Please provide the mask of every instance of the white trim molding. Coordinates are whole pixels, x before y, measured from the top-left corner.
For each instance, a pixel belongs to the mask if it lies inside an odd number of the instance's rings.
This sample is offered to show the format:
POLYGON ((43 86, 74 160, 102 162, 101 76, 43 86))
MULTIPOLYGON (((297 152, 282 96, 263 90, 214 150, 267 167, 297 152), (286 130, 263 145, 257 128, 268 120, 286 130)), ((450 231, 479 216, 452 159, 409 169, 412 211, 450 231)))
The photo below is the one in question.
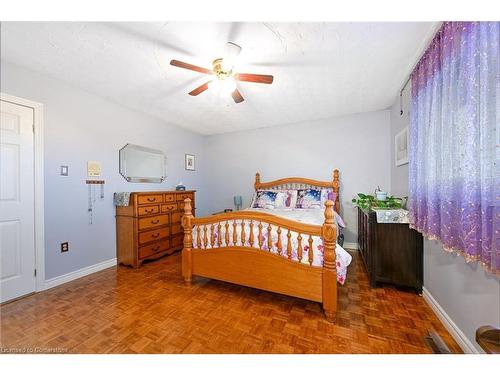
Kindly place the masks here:
POLYGON ((43 104, 30 100, 18 97, 1 92, 0 99, 9 102, 31 108, 34 110, 34 188, 34 194, 35 202, 34 206, 35 224, 35 257, 36 279, 35 291, 39 291, 44 290, 45 278, 45 262, 44 231, 44 161, 43 157, 44 153, 43 141, 44 133, 44 117, 43 104))
POLYGON ((44 290, 46 290, 60 285, 94 273, 117 265, 117 259, 113 258, 78 270, 62 275, 49 279, 45 281, 44 290))
POLYGON ((422 290, 424 299, 432 309, 450 334, 455 340, 461 348, 466 354, 476 354, 480 353, 477 349, 460 329, 446 312, 439 304, 436 300, 424 286, 422 290))
POLYGON ((358 250, 358 244, 355 242, 344 242, 343 246, 341 246, 345 249, 354 250, 358 250))

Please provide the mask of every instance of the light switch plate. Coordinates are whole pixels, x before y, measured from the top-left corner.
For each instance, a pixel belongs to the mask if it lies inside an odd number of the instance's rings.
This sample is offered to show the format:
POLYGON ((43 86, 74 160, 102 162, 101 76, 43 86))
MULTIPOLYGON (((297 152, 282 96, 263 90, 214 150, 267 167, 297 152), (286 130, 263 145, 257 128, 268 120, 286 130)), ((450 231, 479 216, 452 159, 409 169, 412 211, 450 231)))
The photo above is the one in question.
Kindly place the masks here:
POLYGON ((60 175, 63 176, 68 176, 68 166, 61 166, 60 169, 60 175))

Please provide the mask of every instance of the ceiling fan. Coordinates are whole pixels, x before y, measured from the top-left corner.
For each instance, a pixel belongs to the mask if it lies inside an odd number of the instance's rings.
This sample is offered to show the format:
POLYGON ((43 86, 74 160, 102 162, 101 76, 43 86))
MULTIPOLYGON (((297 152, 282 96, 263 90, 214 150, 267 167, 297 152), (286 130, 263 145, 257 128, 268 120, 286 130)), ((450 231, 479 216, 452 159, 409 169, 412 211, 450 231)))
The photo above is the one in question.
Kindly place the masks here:
POLYGON ((215 76, 208 81, 190 92, 189 95, 196 96, 210 88, 213 91, 223 97, 231 96, 236 103, 241 103, 244 99, 236 86, 236 81, 250 82, 268 84, 273 82, 273 75, 266 75, 246 73, 238 73, 233 71, 236 60, 241 51, 241 47, 236 44, 231 42, 227 42, 224 57, 215 59, 212 64, 212 70, 208 69, 176 60, 171 60, 170 64, 174 66, 199 72, 205 74, 215 76))

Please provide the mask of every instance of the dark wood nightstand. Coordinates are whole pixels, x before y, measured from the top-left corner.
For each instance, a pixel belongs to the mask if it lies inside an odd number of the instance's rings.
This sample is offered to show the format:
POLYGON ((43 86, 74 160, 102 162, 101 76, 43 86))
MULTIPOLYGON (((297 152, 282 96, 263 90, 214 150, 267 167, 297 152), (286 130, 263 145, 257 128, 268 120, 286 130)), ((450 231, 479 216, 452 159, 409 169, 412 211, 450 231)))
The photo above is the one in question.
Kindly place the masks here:
POLYGON ((416 289, 418 293, 422 294, 423 276, 423 239, 421 233, 409 228, 409 224, 395 223, 378 223, 376 213, 372 211, 366 211, 358 208, 358 246, 369 276, 371 286, 376 287, 378 283, 389 283, 397 286, 410 287, 416 289))

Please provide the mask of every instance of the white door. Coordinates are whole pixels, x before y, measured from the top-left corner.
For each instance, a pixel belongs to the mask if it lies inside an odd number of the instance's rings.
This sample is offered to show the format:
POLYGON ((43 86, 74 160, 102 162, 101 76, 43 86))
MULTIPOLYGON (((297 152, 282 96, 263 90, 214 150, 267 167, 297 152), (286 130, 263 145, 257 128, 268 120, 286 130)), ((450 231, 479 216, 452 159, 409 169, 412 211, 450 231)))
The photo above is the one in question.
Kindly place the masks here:
POLYGON ((35 291, 36 280, 35 275, 34 218, 34 149, 33 139, 34 109, 2 100, 0 104, 0 244, 0 303, 35 291))

